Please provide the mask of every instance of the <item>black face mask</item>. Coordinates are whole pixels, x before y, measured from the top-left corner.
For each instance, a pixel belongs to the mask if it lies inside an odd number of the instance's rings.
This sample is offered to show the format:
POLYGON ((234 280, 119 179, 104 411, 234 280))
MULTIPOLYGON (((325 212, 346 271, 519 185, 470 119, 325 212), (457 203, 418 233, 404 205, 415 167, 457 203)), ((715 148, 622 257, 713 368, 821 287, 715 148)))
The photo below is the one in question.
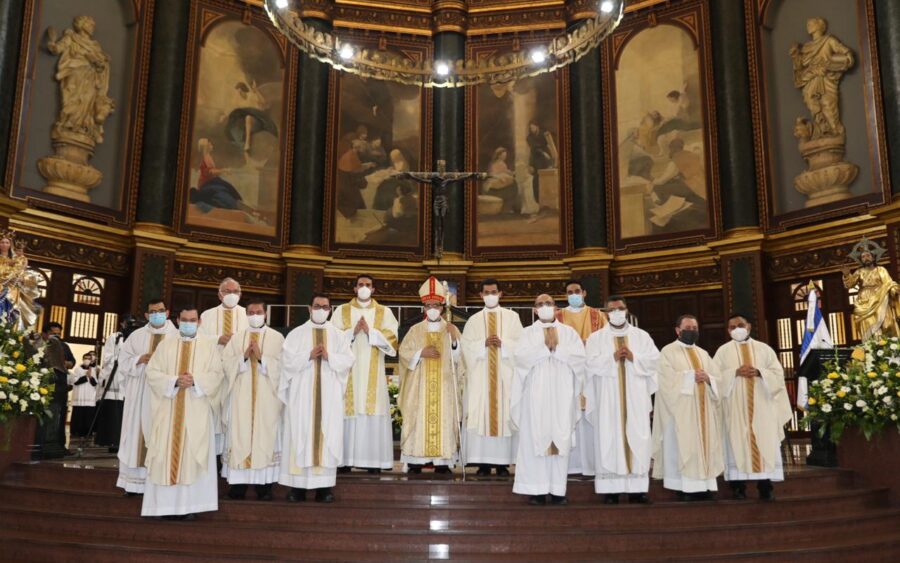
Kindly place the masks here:
POLYGON ((695 345, 699 338, 699 330, 682 330, 679 336, 678 335, 678 340, 685 344, 690 345, 695 345))

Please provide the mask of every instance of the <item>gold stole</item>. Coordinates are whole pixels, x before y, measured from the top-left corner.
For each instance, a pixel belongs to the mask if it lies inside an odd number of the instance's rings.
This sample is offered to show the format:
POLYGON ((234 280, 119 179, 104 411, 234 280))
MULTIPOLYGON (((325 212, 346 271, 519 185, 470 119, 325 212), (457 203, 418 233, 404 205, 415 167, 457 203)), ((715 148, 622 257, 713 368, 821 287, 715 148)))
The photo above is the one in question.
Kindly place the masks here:
MULTIPOLYGON (((747 399, 749 438, 751 452, 752 472, 757 473, 762 472, 761 456, 753 428, 756 378, 739 378, 744 380, 747 399)), ((753 367, 753 356, 750 342, 748 342, 738 344, 742 366, 748 366, 753 367)))
MULTIPOLYGON (((169 481, 171 485, 176 485, 178 478, 182 453, 184 432, 184 419, 186 395, 186 388, 179 388, 175 398, 172 428, 170 465, 169 481)), ((183 340, 181 344, 176 362, 178 376, 189 372, 192 364, 193 340, 183 340)))
POLYGON ((443 362, 445 351, 444 330, 437 332, 426 332, 426 346, 433 346, 439 351, 439 358, 424 358, 425 394, 425 457, 441 458, 442 452, 442 382, 443 362))
MULTIPOLYGON (((708 472, 709 463, 708 454, 708 439, 706 401, 706 385, 703 381, 695 384, 697 395, 697 401, 699 412, 699 416, 702 452, 704 465, 708 472)), ((686 346, 685 350, 692 368, 695 372, 703 369, 701 360, 695 348, 686 346)))
MULTIPOLYGON (((137 456, 137 467, 144 467, 146 457, 147 449, 144 438, 143 431, 142 428, 138 435, 137 456)), ((163 333, 155 334, 151 333, 150 345, 148 353, 152 356, 158 346, 167 334, 163 333)))
MULTIPOLYGON (((626 368, 624 359, 619 359, 618 364, 619 398, 620 402, 620 417, 621 423, 622 439, 625 455, 628 474, 632 474, 632 454, 627 437, 627 413, 626 380, 626 368)), ((628 346, 627 335, 615 336, 616 352, 628 346)))
MULTIPOLYGON (((312 430, 313 434, 312 438, 313 456, 312 463, 313 467, 321 467, 323 442, 322 423, 321 369, 322 365, 322 358, 320 357, 315 359, 313 386, 312 394, 313 394, 312 430)), ((313 328, 313 347, 327 346, 327 331, 323 328, 313 328)))
MULTIPOLYGON (((559 339, 556 327, 552 326, 544 328, 544 341, 548 349, 554 350, 559 344, 559 339)), ((546 455, 559 455, 559 451, 557 446, 552 440, 546 455)))
MULTIPOLYGON (((258 374, 258 366, 259 358, 253 353, 249 358, 251 370, 251 441, 250 452, 243 463, 245 469, 251 468, 252 460, 252 448, 255 426, 255 420, 257 396, 258 374)), ((260 350, 262 350, 262 343, 260 337, 261 332, 249 332, 249 343, 255 343, 260 346, 260 350)))
MULTIPOLYGON (((489 405, 489 436, 499 436, 499 430, 498 399, 499 391, 498 387, 499 383, 499 348, 492 346, 487 348, 488 362, 488 383, 489 405)), ((500 313, 486 312, 487 322, 487 337, 498 336, 497 317, 500 313)))
MULTIPOLYGON (((371 346, 366 401, 366 415, 376 415, 378 371, 380 351, 376 346, 371 346)), ((351 371, 345 394, 345 416, 355 416, 356 412, 354 399, 353 376, 351 371)), ((345 329, 353 329, 351 313, 356 301, 355 297, 350 303, 342 308, 342 321, 345 329)), ((372 329, 382 331, 381 326, 383 322, 385 307, 373 301, 375 313, 372 329)), ((395 335, 387 333, 385 337, 396 350, 397 344, 395 335)))
POLYGON ((227 336, 232 335, 233 331, 233 309, 223 309, 222 334, 223 336, 227 336))

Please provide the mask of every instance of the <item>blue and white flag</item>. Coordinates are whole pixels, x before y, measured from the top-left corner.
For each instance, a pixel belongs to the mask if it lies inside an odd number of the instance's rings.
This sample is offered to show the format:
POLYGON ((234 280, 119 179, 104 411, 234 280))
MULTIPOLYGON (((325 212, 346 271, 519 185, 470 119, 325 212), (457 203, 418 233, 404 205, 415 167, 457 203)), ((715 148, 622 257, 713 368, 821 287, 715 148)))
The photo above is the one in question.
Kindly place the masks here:
MULTIPOLYGON (((818 291, 810 281, 806 325, 800 353, 800 365, 805 360, 810 350, 817 349, 832 349, 834 346, 820 307, 818 291)), ((797 407, 803 410, 807 408, 808 394, 808 383, 806 377, 799 377, 798 382, 797 407)))

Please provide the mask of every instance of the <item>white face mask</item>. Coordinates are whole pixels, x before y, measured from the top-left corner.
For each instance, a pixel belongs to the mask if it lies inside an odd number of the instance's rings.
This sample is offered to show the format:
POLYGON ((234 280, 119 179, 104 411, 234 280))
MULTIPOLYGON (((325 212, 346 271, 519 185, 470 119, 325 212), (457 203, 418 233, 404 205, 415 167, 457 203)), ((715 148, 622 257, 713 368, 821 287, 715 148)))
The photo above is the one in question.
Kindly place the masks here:
POLYGON ((372 289, 370 287, 362 286, 357 288, 357 298, 362 301, 366 301, 370 299, 372 293, 372 289))
POLYGON ((493 294, 483 295, 483 300, 486 307, 491 308, 496 307, 499 303, 499 295, 493 294))
POLYGON ((239 302, 240 298, 240 294, 227 294, 222 297, 222 302, 225 307, 229 309, 234 308, 239 302))
POLYGON ((264 314, 257 314, 255 315, 247 315, 248 322, 251 327, 257 329, 261 328, 265 326, 266 318, 264 314))
POLYGON ((322 309, 314 309, 311 313, 311 317, 312 321, 316 324, 323 324, 328 319, 329 311, 322 309))
POLYGON ((611 310, 608 315, 610 323, 614 326, 621 326, 627 322, 627 311, 619 310, 611 310))
POLYGON ((731 331, 730 334, 733 340, 740 342, 746 340, 749 336, 749 332, 746 328, 742 327, 737 327, 731 331))
POLYGON ((540 320, 547 322, 552 321, 555 317, 555 307, 548 305, 543 305, 537 309, 537 314, 540 320))
POLYGON ((426 309, 426 316, 429 321, 436 322, 440 320, 441 316, 441 309, 426 309))

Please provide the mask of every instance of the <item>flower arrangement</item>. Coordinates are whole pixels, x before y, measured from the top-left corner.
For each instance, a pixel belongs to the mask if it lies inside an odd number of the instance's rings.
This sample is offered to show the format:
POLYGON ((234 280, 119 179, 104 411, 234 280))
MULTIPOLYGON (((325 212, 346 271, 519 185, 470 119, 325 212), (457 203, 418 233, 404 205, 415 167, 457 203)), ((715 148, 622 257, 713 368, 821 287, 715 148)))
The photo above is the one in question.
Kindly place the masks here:
POLYGON ((388 390, 390 402, 390 417, 391 415, 393 433, 396 437, 400 435, 402 426, 402 414, 399 409, 397 403, 399 392, 399 386, 391 383, 388 386, 388 390))
POLYGON ((826 363, 827 377, 811 383, 806 418, 819 423, 822 435, 827 429, 833 441, 838 442, 844 430, 848 427, 855 426, 863 432, 867 440, 886 429, 892 427, 900 431, 900 337, 872 339, 855 348, 852 353, 851 360, 841 367, 834 361, 826 363))
POLYGON ((34 416, 40 421, 51 416, 49 408, 55 388, 54 377, 51 371, 39 365, 44 352, 30 350, 26 340, 26 334, 4 316, 0 316, 0 423, 6 423, 14 416, 34 416))

